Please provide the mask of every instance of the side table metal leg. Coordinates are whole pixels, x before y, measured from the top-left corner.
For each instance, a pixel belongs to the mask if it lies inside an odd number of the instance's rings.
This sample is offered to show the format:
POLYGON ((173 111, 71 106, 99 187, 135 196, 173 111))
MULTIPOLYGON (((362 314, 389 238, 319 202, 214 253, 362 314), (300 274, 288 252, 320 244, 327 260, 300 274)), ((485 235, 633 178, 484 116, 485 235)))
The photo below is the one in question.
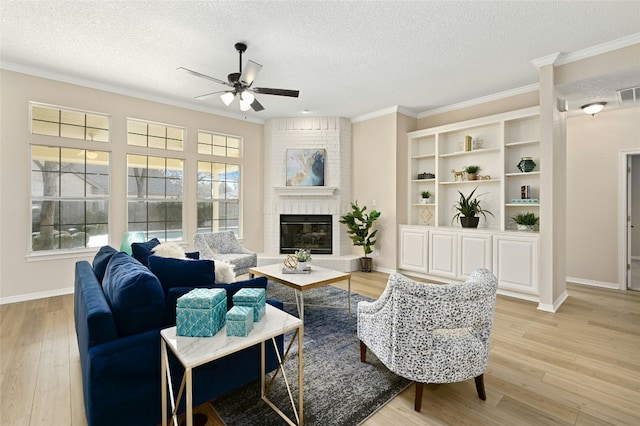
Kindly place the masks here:
POLYGON ((349 276, 348 281, 348 314, 351 315, 351 279, 349 276))
POLYGON ((304 384, 303 369, 303 351, 304 321, 303 324, 299 327, 298 332, 298 377, 299 385, 298 383, 299 393, 298 397, 299 419, 299 426, 303 426, 304 422, 304 394, 303 388, 304 384))
POLYGON ((193 426, 193 406, 192 383, 192 368, 186 368, 185 371, 187 385, 186 402, 186 426, 193 426))
POLYGON ((166 373, 167 369, 166 358, 166 344, 164 340, 165 339, 161 339, 161 385, 162 393, 161 397, 162 415, 162 426, 167 426, 167 378, 166 373))

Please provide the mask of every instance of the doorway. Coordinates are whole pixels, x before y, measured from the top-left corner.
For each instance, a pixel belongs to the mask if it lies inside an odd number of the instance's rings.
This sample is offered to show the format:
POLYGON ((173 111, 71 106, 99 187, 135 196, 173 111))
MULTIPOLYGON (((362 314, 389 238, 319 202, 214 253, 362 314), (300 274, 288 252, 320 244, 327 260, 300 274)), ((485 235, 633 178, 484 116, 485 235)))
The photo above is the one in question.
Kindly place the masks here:
POLYGON ((621 181, 620 231, 619 238, 621 243, 620 288, 631 290, 640 291, 640 150, 621 152, 621 181))

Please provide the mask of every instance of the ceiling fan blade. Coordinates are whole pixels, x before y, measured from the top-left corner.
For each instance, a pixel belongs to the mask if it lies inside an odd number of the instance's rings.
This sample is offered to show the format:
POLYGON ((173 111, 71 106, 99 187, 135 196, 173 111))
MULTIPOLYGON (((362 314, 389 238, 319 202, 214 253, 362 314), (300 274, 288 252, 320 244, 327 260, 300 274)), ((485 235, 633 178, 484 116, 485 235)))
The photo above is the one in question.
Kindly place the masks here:
POLYGON ((255 78, 260 71, 263 66, 253 61, 249 60, 246 65, 244 69, 240 78, 240 83, 244 85, 249 86, 252 84, 255 78))
POLYGON ((186 72, 192 75, 212 81, 221 84, 232 87, 229 83, 224 81, 204 74, 182 67, 178 67, 177 70, 185 71, 186 72))
POLYGON ((211 96, 222 93, 227 92, 224 90, 220 91, 218 91, 205 94, 194 97, 194 99, 199 99, 197 100, 205 99, 211 96))
POLYGON ((276 89, 270 88, 266 88, 258 87, 256 88, 252 88, 253 92, 262 94, 275 95, 293 97, 299 97, 299 90, 276 89))
POLYGON ((253 104, 252 102, 251 107, 254 111, 258 112, 264 110, 264 108, 259 102, 257 99, 254 99, 253 104))

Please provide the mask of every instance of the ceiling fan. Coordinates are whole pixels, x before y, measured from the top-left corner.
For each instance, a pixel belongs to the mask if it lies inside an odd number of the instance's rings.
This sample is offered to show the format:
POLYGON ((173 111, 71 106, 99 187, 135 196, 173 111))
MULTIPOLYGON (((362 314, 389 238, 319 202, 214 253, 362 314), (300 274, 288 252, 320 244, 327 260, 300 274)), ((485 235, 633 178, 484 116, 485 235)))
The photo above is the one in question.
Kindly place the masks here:
POLYGON ((221 99, 227 106, 231 104, 235 98, 239 98, 241 111, 248 111, 251 107, 255 112, 265 110, 255 97, 254 93, 261 94, 294 97, 299 97, 299 90, 278 89, 259 87, 252 87, 253 82, 263 66, 249 59, 243 72, 242 65, 242 54, 247 50, 247 45, 243 43, 236 43, 235 48, 239 54, 239 72, 229 74, 226 81, 215 78, 183 67, 177 69, 202 78, 230 87, 232 89, 222 90, 205 94, 195 97, 195 99, 204 99, 217 94, 221 94, 221 99))

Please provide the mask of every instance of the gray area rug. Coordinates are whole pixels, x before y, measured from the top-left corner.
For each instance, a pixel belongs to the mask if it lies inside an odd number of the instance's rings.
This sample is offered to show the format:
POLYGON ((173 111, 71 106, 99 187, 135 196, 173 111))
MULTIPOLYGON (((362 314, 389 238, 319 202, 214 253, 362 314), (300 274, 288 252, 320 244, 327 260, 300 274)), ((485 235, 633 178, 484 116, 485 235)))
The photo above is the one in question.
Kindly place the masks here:
MULTIPOLYGON (((358 425, 412 383, 392 373, 372 354, 368 354, 366 363, 361 363, 359 355, 359 341, 356 334, 356 306, 358 301, 371 299, 352 294, 352 311, 349 317, 346 307, 347 291, 329 286, 308 290, 305 295, 304 378, 304 423, 311 426, 358 425), (345 307, 341 309, 308 306, 314 304, 345 307)), ((255 382, 212 402, 213 408, 227 426, 264 425, 282 425, 287 423, 260 399, 260 382, 255 382)), ((294 300, 293 290, 269 281, 266 297, 292 302, 285 304, 285 310, 297 317, 297 309, 294 300)), ((280 374, 269 394, 269 399, 294 420, 293 411, 290 406, 287 392, 280 374)), ((295 343, 284 367, 294 396, 297 397, 297 348, 295 343)), ((292 335, 285 335, 285 350, 292 335)))

